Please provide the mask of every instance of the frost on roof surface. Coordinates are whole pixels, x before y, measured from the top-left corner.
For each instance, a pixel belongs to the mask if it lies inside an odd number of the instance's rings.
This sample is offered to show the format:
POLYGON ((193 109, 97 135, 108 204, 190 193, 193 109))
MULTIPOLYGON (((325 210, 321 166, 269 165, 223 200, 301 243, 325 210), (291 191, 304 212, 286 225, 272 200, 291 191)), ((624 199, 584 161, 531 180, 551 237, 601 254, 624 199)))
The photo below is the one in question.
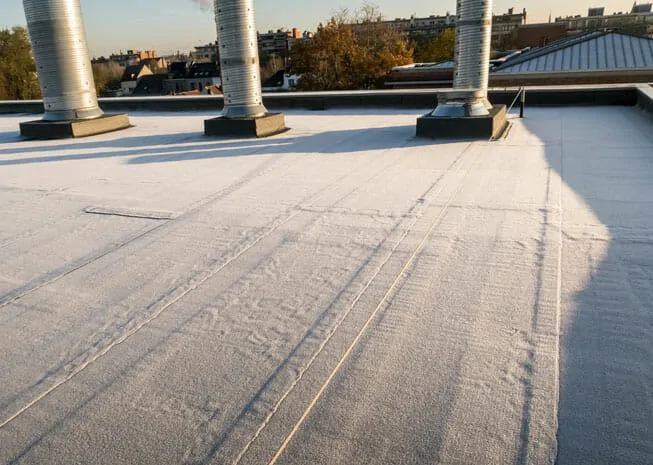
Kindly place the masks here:
POLYGON ((431 142, 413 138, 418 111, 291 112, 286 118, 293 131, 265 140, 233 141, 201 137, 203 114, 132 114, 133 129, 91 139, 37 143, 17 140, 18 117, 0 118, 0 463, 98 464, 227 463, 332 464, 408 463, 477 464, 497 463, 538 464, 585 464, 647 463, 653 454, 652 324, 653 280, 653 177, 651 121, 633 108, 532 108, 524 120, 514 119, 509 138, 498 142, 431 142))

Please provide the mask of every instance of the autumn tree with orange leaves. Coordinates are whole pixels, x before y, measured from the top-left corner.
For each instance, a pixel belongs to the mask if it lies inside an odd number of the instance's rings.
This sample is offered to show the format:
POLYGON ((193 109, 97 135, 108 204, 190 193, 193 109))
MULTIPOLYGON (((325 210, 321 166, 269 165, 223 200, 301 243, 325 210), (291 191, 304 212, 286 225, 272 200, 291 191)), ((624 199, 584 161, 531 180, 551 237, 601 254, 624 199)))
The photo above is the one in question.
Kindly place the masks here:
POLYGON ((301 75, 298 85, 299 90, 351 90, 380 88, 393 67, 413 63, 413 50, 405 36, 382 22, 382 17, 375 6, 365 5, 354 15, 343 9, 324 25, 320 24, 312 40, 294 44, 291 53, 291 64, 293 72, 301 75))

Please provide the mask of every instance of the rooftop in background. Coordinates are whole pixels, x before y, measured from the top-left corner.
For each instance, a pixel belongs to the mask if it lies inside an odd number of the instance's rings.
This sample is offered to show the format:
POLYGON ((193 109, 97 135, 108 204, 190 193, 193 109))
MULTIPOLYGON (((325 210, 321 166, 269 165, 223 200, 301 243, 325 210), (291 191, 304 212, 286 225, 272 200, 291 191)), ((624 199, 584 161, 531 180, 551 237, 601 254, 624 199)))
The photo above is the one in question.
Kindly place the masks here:
POLYGON ((19 141, 16 128, 25 117, 0 117, 0 412, 0 463, 233 463, 267 463, 279 451, 279 464, 382 463, 522 463, 548 465, 557 453, 559 465, 645 463, 653 451, 652 340, 653 264, 650 241, 653 231, 652 118, 631 107, 529 108, 525 120, 514 119, 508 138, 494 143, 415 140, 416 110, 381 109, 286 113, 290 132, 265 140, 227 140, 202 137, 202 121, 216 113, 131 114, 133 129, 89 139, 48 142, 19 141), (278 448, 294 430, 284 452, 278 448))
POLYGON ((651 3, 643 4, 639 4, 639 5, 635 3, 631 9, 631 13, 651 13, 652 11, 653 4, 651 3))
MULTIPOLYGON (((538 48, 525 48, 493 61, 490 76, 490 85, 495 87, 506 86, 567 85, 580 84, 609 84, 653 81, 653 39, 616 32, 600 32, 596 31, 560 39, 538 48)), ((393 68, 386 85, 391 88, 442 87, 451 87, 453 78, 453 68, 450 61, 439 64, 419 64, 393 68)))
POLYGON ((609 71, 647 69, 653 73, 653 39, 614 32, 592 32, 582 35, 553 42, 546 46, 534 49, 513 58, 493 70, 494 73, 536 73, 559 72, 569 73, 595 71, 609 71))
POLYGON ((147 60, 158 60, 162 59, 158 55, 156 51, 152 50, 141 51, 139 50, 128 50, 126 53, 120 52, 116 54, 115 53, 110 55, 109 60, 113 61, 125 67, 137 65, 142 61, 147 60))
POLYGON ((143 75, 151 75, 152 73, 148 66, 141 63, 142 64, 131 65, 126 67, 121 80, 124 81, 136 81, 143 75))

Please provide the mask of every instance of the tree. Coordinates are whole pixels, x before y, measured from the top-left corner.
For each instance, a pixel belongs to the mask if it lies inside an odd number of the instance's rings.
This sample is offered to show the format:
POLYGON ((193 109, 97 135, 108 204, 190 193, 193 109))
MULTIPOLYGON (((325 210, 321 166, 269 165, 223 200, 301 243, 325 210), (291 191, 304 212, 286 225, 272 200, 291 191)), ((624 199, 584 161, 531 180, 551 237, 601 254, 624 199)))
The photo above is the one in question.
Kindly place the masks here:
POLYGON ((299 42, 293 46, 291 58, 293 71, 302 76, 298 83, 298 89, 303 90, 332 90, 353 89, 357 88, 357 74, 353 64, 359 59, 355 56, 359 52, 352 28, 334 17, 325 25, 320 24, 311 42, 299 42))
POLYGON ((15 100, 38 99, 41 95, 36 74, 36 69, 26 28, 15 27, 10 30, 6 29, 0 30, 0 100, 15 100))
POLYGON ((120 88, 120 83, 125 69, 117 63, 112 61, 105 61, 107 62, 100 63, 96 62, 92 66, 93 73, 97 95, 100 96, 106 94, 107 90, 115 88, 120 88))
POLYGON ((422 38, 415 41, 414 46, 415 62, 424 63, 437 63, 452 60, 454 59, 455 41, 455 28, 447 28, 440 36, 435 39, 426 39, 422 38))
POLYGON ((389 72, 395 67, 413 63, 414 59, 414 49, 410 46, 406 37, 400 32, 383 22, 383 16, 376 5, 365 3, 356 15, 357 24, 354 30, 360 51, 356 56, 359 60, 355 63, 355 67, 358 72, 364 88, 368 89, 382 87, 389 72))
POLYGON ((382 17, 375 6, 366 4, 353 16, 346 10, 341 10, 324 25, 320 24, 311 42, 297 42, 291 51, 291 64, 293 72, 302 75, 297 87, 302 90, 330 90, 367 89, 381 86, 385 78, 393 67, 413 63, 413 51, 403 35, 382 22, 382 17))
POLYGON ((266 56, 265 61, 261 61, 261 80, 265 81, 270 78, 276 74, 280 71, 285 69, 284 59, 274 54, 266 56))

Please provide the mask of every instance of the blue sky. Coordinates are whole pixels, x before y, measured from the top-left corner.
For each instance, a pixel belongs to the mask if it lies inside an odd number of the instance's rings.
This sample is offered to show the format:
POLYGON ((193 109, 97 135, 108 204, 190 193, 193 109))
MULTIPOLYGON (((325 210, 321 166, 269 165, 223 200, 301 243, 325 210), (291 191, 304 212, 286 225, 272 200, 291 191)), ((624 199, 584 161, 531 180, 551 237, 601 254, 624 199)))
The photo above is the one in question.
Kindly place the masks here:
MULTIPOLYGON (((214 41, 216 34, 212 13, 201 9, 190 0, 113 0, 109 2, 94 0, 81 0, 91 56, 107 55, 114 51, 130 49, 155 49, 161 53, 170 53, 177 50, 186 51, 199 44, 214 41)), ((255 0, 258 28, 264 30, 286 27, 314 30, 318 23, 329 18, 333 12, 344 6, 355 10, 363 1, 348 2, 344 0, 255 0)), ((632 5, 632 0, 617 0, 585 2, 558 0, 495 0, 494 13, 504 12, 511 6, 520 9, 525 7, 529 13, 529 22, 547 20, 550 11, 556 16, 586 12, 589 6, 605 6, 609 12, 629 10, 632 5)), ((414 13, 421 16, 455 11, 455 0, 374 0, 387 18, 407 17, 414 13)), ((0 28, 26 24, 21 0, 0 0, 2 4, 0 12, 0 28)))

